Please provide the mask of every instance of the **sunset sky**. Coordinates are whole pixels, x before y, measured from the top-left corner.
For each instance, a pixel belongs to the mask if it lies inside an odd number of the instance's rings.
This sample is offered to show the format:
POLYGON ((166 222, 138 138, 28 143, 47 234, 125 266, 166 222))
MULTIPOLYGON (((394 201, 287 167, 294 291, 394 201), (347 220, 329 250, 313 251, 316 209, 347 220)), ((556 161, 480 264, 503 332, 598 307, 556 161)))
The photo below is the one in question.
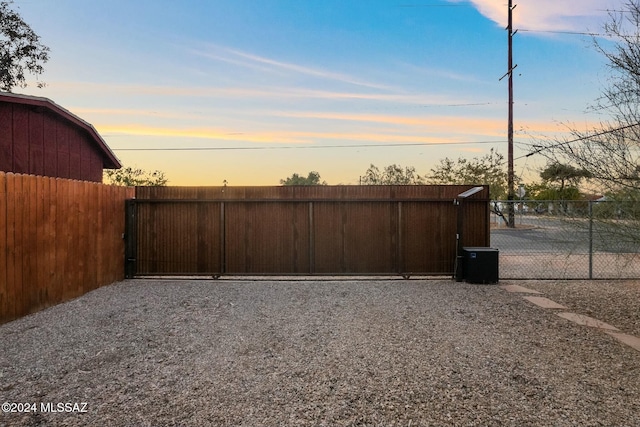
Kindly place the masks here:
MULTIPOLYGON (((479 157, 493 148, 507 156, 507 79, 499 80, 507 71, 507 0, 100 0, 16 0, 13 5, 52 50, 43 78, 47 88, 16 88, 14 92, 46 97, 93 124, 124 165, 164 171, 172 185, 257 185, 275 185, 294 172, 304 175, 313 170, 330 184, 355 184, 371 164, 413 166, 424 175, 442 158, 479 157)), ((525 180, 535 179, 541 159, 523 157, 533 139, 558 136, 568 123, 581 129, 602 118, 586 111, 599 95, 609 73, 603 57, 594 48, 591 33, 600 33, 609 16, 607 10, 620 10, 625 0, 514 0, 514 27, 520 31, 514 36, 516 174, 525 174, 525 180)))

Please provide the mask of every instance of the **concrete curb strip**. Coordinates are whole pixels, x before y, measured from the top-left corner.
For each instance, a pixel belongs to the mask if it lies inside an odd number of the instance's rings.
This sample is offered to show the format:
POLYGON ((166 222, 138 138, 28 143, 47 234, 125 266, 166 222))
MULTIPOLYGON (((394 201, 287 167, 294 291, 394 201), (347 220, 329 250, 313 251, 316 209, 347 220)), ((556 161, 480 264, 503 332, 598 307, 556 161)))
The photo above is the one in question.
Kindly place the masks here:
POLYGON ((551 300, 545 297, 529 296, 524 296, 523 298, 543 308, 548 309, 566 309, 568 308, 551 300))
MULTIPOLYGON (((620 342, 640 352, 640 338, 633 335, 623 333, 616 327, 594 318, 584 315, 568 312, 555 313, 559 316, 576 324, 599 329, 615 338, 620 342)), ((568 307, 561 305, 548 298, 540 296, 528 295, 522 298, 544 309, 559 309, 568 310, 568 307)), ((516 285, 502 285, 501 288, 508 292, 513 293, 543 294, 541 292, 516 285)))
POLYGON ((640 338, 630 335, 622 333, 615 332, 608 330, 603 331, 612 336, 622 343, 627 345, 633 348, 638 351, 640 351, 640 338))
POLYGON ((534 290, 529 289, 518 285, 503 285, 505 286, 500 286, 500 287, 508 292, 517 293, 541 294, 541 292, 534 290))
POLYGON ((607 330, 613 331, 617 331, 619 330, 615 327, 599 320, 583 315, 573 313, 565 312, 557 313, 557 315, 563 318, 578 324, 581 325, 607 330))

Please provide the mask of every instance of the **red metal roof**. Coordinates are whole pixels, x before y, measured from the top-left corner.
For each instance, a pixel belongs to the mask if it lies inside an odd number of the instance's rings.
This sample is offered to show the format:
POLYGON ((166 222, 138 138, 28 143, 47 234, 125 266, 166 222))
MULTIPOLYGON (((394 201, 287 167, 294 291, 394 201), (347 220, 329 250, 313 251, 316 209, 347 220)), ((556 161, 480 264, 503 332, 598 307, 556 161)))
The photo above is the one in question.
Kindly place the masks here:
POLYGON ((92 125, 49 99, 44 97, 40 97, 4 92, 0 92, 0 102, 6 102, 26 105, 30 105, 47 109, 72 123, 76 126, 86 131, 91 137, 95 144, 103 154, 104 162, 103 167, 109 169, 118 169, 122 167, 121 163, 96 130, 92 125))

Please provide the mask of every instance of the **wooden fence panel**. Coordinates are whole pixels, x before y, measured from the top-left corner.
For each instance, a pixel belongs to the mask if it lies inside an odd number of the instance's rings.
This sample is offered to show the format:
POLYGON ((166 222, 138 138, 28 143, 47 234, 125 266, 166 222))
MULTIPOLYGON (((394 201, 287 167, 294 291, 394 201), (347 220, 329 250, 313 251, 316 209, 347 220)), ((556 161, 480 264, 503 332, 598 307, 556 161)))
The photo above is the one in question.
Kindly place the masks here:
POLYGON ((344 263, 345 269, 343 273, 365 274, 370 273, 377 274, 393 272, 398 272, 396 256, 397 250, 395 246, 397 214, 396 203, 381 202, 346 203, 343 216, 344 220, 344 263))
POLYGON ((456 208, 451 201, 434 202, 427 210, 422 202, 402 202, 402 221, 401 230, 403 253, 410 255, 404 257, 402 263, 404 271, 411 272, 429 271, 435 274, 447 274, 453 271, 456 249, 455 231, 457 215, 456 208))
POLYGON ((354 274, 367 273, 371 274, 397 272, 396 227, 397 216, 396 209, 396 203, 382 202, 359 202, 355 203, 335 202, 315 202, 314 207, 314 240, 315 272, 325 274, 336 273, 345 274, 349 273, 354 274))
POLYGON ((344 258, 345 246, 344 236, 345 206, 343 203, 335 202, 327 202, 323 203, 313 203, 313 251, 314 255, 313 264, 313 273, 324 274, 341 272, 346 270, 345 257, 344 258))
POLYGON ((225 235, 226 273, 247 274, 265 274, 276 273, 309 274, 309 242, 308 207, 306 203, 283 203, 273 202, 257 203, 226 203, 225 208, 225 235))
POLYGON ((217 275, 227 274, 448 274, 453 272, 457 249, 456 234, 461 233, 463 246, 489 246, 488 186, 459 205, 453 201, 470 186, 284 186, 280 187, 138 187, 132 206, 132 229, 127 233, 136 235, 131 255, 130 275, 195 274, 217 275), (458 230, 460 216, 464 219, 462 229, 458 230))
POLYGON ((134 188, 110 187, 100 184, 70 180, 0 172, 0 324, 30 313, 78 296, 84 293, 123 278, 124 270, 124 210, 125 200, 134 196, 134 188))
POLYGON ((158 203, 138 206, 137 215, 138 219, 136 232, 139 237, 137 249, 138 264, 141 271, 153 271, 159 274, 182 274, 191 273, 213 274, 221 272, 221 262, 220 245, 221 235, 220 218, 221 212, 219 203, 205 203, 201 204, 189 203, 158 203))

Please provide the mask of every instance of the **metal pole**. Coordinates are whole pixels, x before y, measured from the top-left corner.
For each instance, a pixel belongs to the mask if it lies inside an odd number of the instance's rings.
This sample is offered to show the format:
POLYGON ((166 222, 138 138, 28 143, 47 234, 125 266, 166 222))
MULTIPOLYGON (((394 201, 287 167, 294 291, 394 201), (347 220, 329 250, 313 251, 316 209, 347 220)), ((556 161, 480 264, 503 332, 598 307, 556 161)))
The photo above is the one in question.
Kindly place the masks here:
POLYGON ((589 280, 593 279, 593 204, 592 206, 593 200, 588 202, 589 226, 589 280))
POLYGON ((512 0, 508 0, 508 24, 507 28, 508 36, 508 193, 507 197, 508 201, 508 227, 515 227, 515 214, 513 201, 515 193, 514 184, 514 164, 513 141, 514 126, 513 121, 513 53, 512 45, 513 33, 513 11, 512 0))
POLYGON ((125 279, 133 278, 137 273, 137 207, 135 199, 130 199, 125 201, 125 232, 123 237, 125 240, 125 279))
POLYGON ((463 222, 462 201, 465 199, 455 199, 454 204, 457 208, 457 215, 456 238, 456 256, 454 268, 454 277, 456 282, 461 282, 464 280, 463 261, 463 244, 462 240, 463 228, 463 222))
POLYGON ((397 270, 400 274, 404 276, 404 255, 403 251, 402 230, 402 203, 400 200, 397 204, 397 216, 396 241, 396 254, 397 270))
POLYGON ((477 186, 459 194, 457 198, 453 202, 457 209, 456 251, 456 257, 454 261, 454 272, 453 276, 456 281, 460 282, 464 280, 463 251, 463 230, 464 226, 463 211, 463 200, 483 190, 484 186, 477 186))

